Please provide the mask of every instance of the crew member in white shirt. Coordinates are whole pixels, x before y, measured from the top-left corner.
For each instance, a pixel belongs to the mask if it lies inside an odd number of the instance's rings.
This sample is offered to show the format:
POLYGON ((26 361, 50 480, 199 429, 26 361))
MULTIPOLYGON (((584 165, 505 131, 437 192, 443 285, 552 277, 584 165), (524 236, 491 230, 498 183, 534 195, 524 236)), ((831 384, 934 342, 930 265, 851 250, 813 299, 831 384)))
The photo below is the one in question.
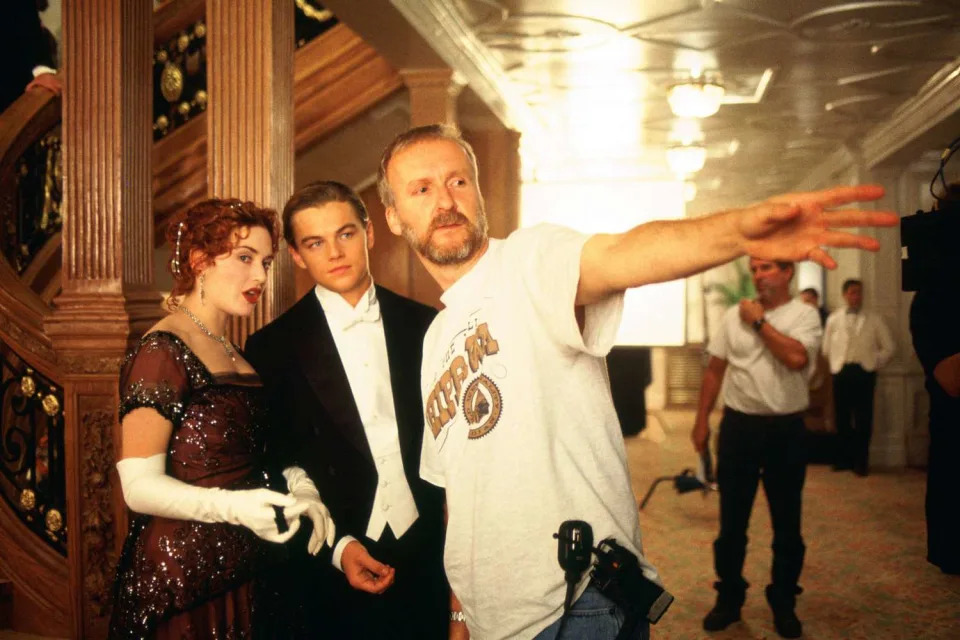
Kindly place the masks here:
POLYGON ((879 315, 863 309, 863 294, 861 280, 849 279, 843 283, 842 292, 846 307, 833 312, 827 319, 822 349, 828 360, 833 379, 835 414, 839 444, 834 470, 852 470, 859 476, 867 476, 870 440, 872 431, 874 394, 878 369, 886 365, 894 354, 895 343, 887 327, 879 315))
POLYGON ((758 485, 762 481, 770 511, 773 530, 772 583, 766 587, 766 597, 773 611, 775 627, 781 636, 794 639, 802 634, 802 625, 795 613, 795 603, 805 552, 801 531, 802 490, 805 478, 804 425, 802 413, 809 405, 808 380, 814 369, 823 331, 815 308, 790 296, 790 282, 794 273, 794 264, 752 259, 749 266, 758 294, 757 300, 744 300, 726 313, 720 326, 707 347, 711 357, 703 381, 698 410, 692 436, 696 450, 704 451, 709 435, 708 419, 723 384, 724 415, 719 428, 717 469, 720 495, 720 533, 714 544, 717 602, 702 623, 707 631, 719 631, 739 620, 747 586, 742 574, 747 542, 747 528, 758 485))

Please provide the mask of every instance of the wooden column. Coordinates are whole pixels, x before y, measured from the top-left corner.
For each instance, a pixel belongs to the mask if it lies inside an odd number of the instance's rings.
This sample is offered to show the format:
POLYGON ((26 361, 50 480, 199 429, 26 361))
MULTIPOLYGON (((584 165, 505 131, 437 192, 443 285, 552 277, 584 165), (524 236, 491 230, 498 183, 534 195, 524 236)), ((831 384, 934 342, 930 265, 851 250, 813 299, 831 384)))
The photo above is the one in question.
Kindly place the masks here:
POLYGON ((104 637, 117 550, 123 538, 125 521, 114 475, 118 370, 129 341, 161 316, 160 298, 153 286, 151 193, 152 33, 152 3, 148 0, 74 0, 63 5, 63 148, 64 202, 62 292, 54 301, 55 309, 44 328, 54 345, 63 382, 67 492, 68 553, 73 638, 104 637))
POLYGON ((456 100, 463 86, 454 79, 453 70, 444 68, 442 69, 408 69, 400 71, 404 84, 409 90, 410 101, 411 127, 439 123, 456 124, 456 100))
MULTIPOLYGON (((207 0, 206 5, 209 106, 207 110, 208 168, 209 196, 249 200, 280 211, 294 189, 293 79, 294 43, 294 3, 269 0, 207 0)), ((241 342, 256 329, 270 321, 293 302, 294 278, 289 258, 282 248, 272 271, 263 300, 251 317, 238 320, 233 327, 235 339, 241 342)))
POLYGON ((501 127, 478 130, 464 130, 464 136, 473 148, 477 157, 479 169, 479 183, 485 202, 485 208, 488 219, 490 236, 496 238, 504 238, 519 227, 520 218, 521 163, 519 149, 520 133, 501 126, 501 127))
MULTIPOLYGON (((408 89, 410 105, 410 126, 414 127, 440 123, 457 125, 456 108, 456 100, 463 85, 455 80, 453 70, 445 68, 433 69, 407 69, 399 71, 404 83, 408 89)), ((423 303, 438 307, 440 306, 439 298, 442 291, 422 265, 413 251, 409 249, 409 288, 405 294, 423 303)))

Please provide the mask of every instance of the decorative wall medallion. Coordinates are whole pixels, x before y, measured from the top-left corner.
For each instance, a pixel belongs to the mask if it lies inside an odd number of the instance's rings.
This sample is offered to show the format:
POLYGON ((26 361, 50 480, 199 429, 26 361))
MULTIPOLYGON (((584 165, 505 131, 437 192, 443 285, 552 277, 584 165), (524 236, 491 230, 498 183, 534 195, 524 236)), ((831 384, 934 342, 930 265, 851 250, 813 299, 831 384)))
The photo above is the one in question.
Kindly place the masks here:
POLYGON ((183 71, 176 65, 172 63, 167 63, 162 71, 160 86, 163 97, 169 102, 174 102, 178 100, 182 94, 184 83, 183 71))
POLYGON ((36 497, 35 492, 29 489, 24 489, 20 496, 20 506, 26 510, 31 510, 35 508, 36 504, 36 497))

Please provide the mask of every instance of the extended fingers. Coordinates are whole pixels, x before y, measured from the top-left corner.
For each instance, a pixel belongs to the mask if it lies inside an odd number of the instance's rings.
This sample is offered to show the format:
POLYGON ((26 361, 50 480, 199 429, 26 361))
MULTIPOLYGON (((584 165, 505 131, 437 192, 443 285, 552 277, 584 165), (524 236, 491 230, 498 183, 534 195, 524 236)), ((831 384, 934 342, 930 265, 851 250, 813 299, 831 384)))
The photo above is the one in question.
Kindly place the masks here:
POLYGON ((822 234, 819 244, 825 246, 840 248, 853 248, 870 251, 877 251, 881 245, 876 238, 846 232, 834 231, 827 231, 822 234))
POLYGON ((831 227, 877 227, 896 226, 900 220, 898 213, 887 211, 866 211, 851 209, 843 209, 841 210, 831 211, 826 213, 827 224, 831 227))
POLYGON ((793 194, 797 200, 813 199, 822 207, 829 208, 852 202, 877 200, 883 196, 886 190, 880 185, 858 185, 854 186, 839 186, 805 194, 793 194))
POLYGON ((822 266, 827 269, 836 269, 837 264, 829 254, 821 248, 818 247, 813 249, 808 253, 807 258, 808 259, 822 266))
POLYGON ((335 537, 336 526, 334 521, 330 515, 328 514, 326 518, 326 542, 328 546, 332 548, 334 543, 335 537))

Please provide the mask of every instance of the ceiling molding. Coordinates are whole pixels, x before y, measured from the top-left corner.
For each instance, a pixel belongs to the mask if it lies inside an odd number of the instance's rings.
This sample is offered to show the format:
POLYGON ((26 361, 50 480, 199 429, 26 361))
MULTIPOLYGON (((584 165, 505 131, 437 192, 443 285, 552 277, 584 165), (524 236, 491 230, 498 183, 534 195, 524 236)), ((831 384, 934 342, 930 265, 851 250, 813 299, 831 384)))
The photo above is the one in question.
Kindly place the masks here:
POLYGON ((845 145, 828 156, 826 160, 819 165, 812 171, 795 187, 793 191, 806 191, 820 189, 834 184, 840 175, 855 165, 857 158, 845 145))
POLYGON ((941 69, 919 93, 895 110, 887 120, 871 129, 864 137, 861 147, 862 154, 867 167, 872 168, 882 163, 913 143, 937 125, 960 112, 960 57, 941 69))
POLYGON ((472 89, 508 127, 536 137, 543 128, 535 113, 514 88, 499 62, 451 4, 442 0, 390 0, 392 4, 433 48, 447 64, 463 75, 472 89))

